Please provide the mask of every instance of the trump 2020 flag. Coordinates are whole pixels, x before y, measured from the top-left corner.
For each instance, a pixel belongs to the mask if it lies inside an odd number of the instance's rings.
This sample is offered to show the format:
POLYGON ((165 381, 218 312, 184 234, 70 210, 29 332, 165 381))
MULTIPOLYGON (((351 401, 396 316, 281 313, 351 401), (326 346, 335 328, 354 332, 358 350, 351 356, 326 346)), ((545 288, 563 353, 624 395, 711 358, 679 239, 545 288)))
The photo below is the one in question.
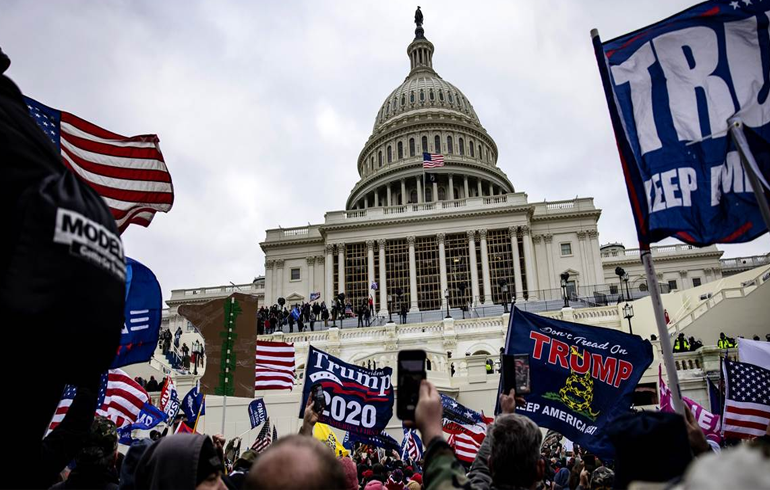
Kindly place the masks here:
POLYGON ((263 399, 256 399, 251 402, 248 407, 248 411, 252 430, 258 426, 262 423, 267 420, 267 413, 265 404, 263 399))
POLYGON ((770 104, 767 92, 767 59, 770 54, 770 39, 767 34, 769 2, 743 0, 704 2, 660 22, 604 43, 593 33, 595 50, 640 243, 649 244, 671 236, 697 246, 718 243, 747 242, 767 231, 752 189, 728 130, 728 119, 736 115, 742 119, 749 145, 758 163, 758 175, 766 187, 770 169, 770 104))
POLYGON ((632 404, 632 396, 638 382, 653 359, 650 341, 615 330, 550 319, 514 308, 510 318, 504 354, 528 354, 530 358, 531 393, 524 396, 527 405, 517 408, 517 412, 524 414, 542 427, 552 429, 600 456, 611 457, 615 450, 603 433, 603 427, 617 416, 628 412, 632 404))
POLYGON ((320 384, 323 389, 326 400, 326 408, 319 416, 319 421, 352 433, 370 436, 377 436, 383 431, 392 416, 394 399, 394 395, 391 379, 392 371, 390 367, 372 370, 347 363, 310 345, 306 367, 302 401, 299 416, 303 417, 305 407, 313 384, 320 384))
POLYGON ((126 257, 126 293, 124 313, 124 324, 118 351, 111 368, 116 368, 137 363, 146 362, 152 357, 157 345, 162 313, 162 297, 160 285, 152 271, 136 260, 126 257))
POLYGON ((194 428, 198 421, 198 417, 205 415, 205 395, 199 390, 199 386, 195 385, 187 394, 184 398, 182 402, 181 408, 187 420, 187 425, 192 428, 194 428))

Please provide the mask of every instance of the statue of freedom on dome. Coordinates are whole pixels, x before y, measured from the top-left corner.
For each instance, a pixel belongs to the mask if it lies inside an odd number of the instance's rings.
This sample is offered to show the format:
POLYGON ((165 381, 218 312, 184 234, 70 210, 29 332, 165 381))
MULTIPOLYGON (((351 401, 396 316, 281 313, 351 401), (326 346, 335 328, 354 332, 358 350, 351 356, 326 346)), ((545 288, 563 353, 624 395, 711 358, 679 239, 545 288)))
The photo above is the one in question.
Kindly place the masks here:
POLYGON ((420 6, 418 6, 416 11, 415 14, 415 24, 419 27, 421 27, 423 22, 423 15, 420 9, 420 6))

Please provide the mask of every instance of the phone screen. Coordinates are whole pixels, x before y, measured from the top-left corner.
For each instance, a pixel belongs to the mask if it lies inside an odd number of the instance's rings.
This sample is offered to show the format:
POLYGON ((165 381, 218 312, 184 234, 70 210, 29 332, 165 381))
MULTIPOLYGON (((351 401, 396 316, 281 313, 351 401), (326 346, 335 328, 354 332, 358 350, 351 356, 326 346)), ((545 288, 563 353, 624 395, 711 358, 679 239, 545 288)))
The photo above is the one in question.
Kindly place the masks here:
POLYGON ((505 394, 508 394, 512 388, 515 389, 517 395, 525 395, 531 393, 530 364, 529 354, 517 354, 513 355, 503 355, 503 389, 505 394))
POLYGON ((398 361, 398 392, 397 415, 401 420, 414 420, 414 412, 419 399, 419 392, 421 381, 426 378, 425 363, 426 355, 424 351, 418 351, 403 351, 399 352, 398 361))
POLYGON ((320 384, 316 384, 311 387, 311 395, 313 399, 313 409, 316 413, 321 414, 326 407, 325 398, 322 386, 320 384))

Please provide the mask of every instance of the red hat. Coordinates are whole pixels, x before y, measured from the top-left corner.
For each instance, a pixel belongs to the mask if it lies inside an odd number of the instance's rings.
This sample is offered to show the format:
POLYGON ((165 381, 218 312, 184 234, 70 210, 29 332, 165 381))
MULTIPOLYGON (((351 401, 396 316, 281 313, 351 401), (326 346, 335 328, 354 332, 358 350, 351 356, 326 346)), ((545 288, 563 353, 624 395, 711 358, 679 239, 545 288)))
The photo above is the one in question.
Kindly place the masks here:
POLYGON ((417 473, 413 475, 410 480, 413 481, 415 481, 421 484, 422 486, 422 475, 418 473, 417 473))
POLYGON ((373 471, 371 470, 365 470, 362 474, 362 475, 364 478, 368 478, 372 476, 373 475, 373 471))

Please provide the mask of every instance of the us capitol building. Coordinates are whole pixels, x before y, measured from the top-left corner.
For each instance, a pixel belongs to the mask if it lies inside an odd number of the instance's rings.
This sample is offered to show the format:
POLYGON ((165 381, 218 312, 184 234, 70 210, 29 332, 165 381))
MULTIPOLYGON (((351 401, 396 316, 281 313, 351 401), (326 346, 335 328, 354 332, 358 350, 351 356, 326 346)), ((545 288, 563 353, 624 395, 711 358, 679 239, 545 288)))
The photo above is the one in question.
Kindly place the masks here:
POLYGON ((400 290, 399 303, 408 305, 410 312, 446 309, 447 296, 451 308, 469 305, 479 307, 511 301, 535 300, 560 291, 559 277, 562 272, 570 272, 569 289, 604 283, 597 226, 601 212, 590 198, 529 204, 526 193, 517 191, 505 172, 498 167, 498 146, 483 126, 468 97, 460 89, 440 77, 433 67, 434 46, 426 37, 419 23, 407 52, 410 68, 406 79, 387 96, 376 115, 372 133, 359 154, 357 168, 360 178, 349 194, 344 211, 327 211, 324 223, 296 228, 270 229, 261 245, 266 257, 265 304, 272 304, 281 296, 290 304, 308 300, 315 291, 330 305, 330 299, 343 292, 355 308, 372 295, 380 315, 388 315, 388 295, 400 290), (444 155, 445 166, 429 170, 424 183, 423 152, 444 155), (508 284, 508 298, 502 286, 508 284))
MULTIPOLYGON (((404 81, 386 97, 375 118, 372 132, 356 161, 360 179, 350 192, 344 210, 327 212, 323 223, 300 227, 269 229, 260 245, 265 254, 266 274, 247 284, 172 290, 162 328, 183 329, 182 341, 190 345, 201 339, 194 325, 177 313, 177 307, 224 297, 235 291, 255 295, 260 305, 273 305, 280 296, 290 305, 315 298, 328 304, 342 292, 355 308, 372 295, 379 317, 373 326, 357 330, 353 319, 341 328, 317 322, 315 332, 278 331, 259 339, 290 342, 296 348, 297 384, 292 391, 259 391, 280 434, 296 432, 304 368, 310 344, 356 365, 394 366, 399 349, 425 349, 428 359, 428 378, 442 391, 468 406, 491 414, 497 394, 498 374, 485 372, 486 360, 495 360, 506 335, 509 315, 500 306, 515 299, 517 306, 553 318, 627 331, 632 328, 623 303, 632 297, 633 333, 649 338, 657 332, 638 249, 627 249, 621 244, 600 245, 598 227, 601 212, 589 198, 531 203, 498 166, 498 150, 466 96, 458 88, 441 78, 433 67, 434 46, 425 36, 418 10, 415 37, 407 48, 410 69, 404 81), (423 153, 442 154, 446 165, 429 170, 424 180, 423 153), (387 321, 406 304, 409 312, 406 324, 387 321), (624 277, 616 275, 618 265, 628 274, 624 277), (570 274, 563 290, 561 274, 570 274), (571 299, 564 309, 563 292, 571 299)), ((714 346, 721 330, 732 336, 764 335, 770 291, 770 255, 723 260, 716 246, 697 248, 687 245, 652 247, 658 279, 664 287, 663 302, 670 317, 669 334, 702 337, 705 347, 693 352, 675 354, 683 393, 708 407, 706 377, 718 377, 720 351, 714 346)), ((182 395, 194 384, 198 376, 178 369, 158 350, 148 365, 129 366, 131 375, 173 375, 182 395)), ((224 434, 229 438, 249 430, 246 407, 251 399, 229 398, 224 434)), ((637 406, 653 407, 657 402, 658 341, 653 340, 656 358, 639 384, 637 406)), ((224 412, 221 397, 208 396, 206 422, 218 433, 224 412)), ((394 417, 388 430, 400 441, 401 423, 394 417)), ((250 444, 257 432, 245 436, 250 444)))

